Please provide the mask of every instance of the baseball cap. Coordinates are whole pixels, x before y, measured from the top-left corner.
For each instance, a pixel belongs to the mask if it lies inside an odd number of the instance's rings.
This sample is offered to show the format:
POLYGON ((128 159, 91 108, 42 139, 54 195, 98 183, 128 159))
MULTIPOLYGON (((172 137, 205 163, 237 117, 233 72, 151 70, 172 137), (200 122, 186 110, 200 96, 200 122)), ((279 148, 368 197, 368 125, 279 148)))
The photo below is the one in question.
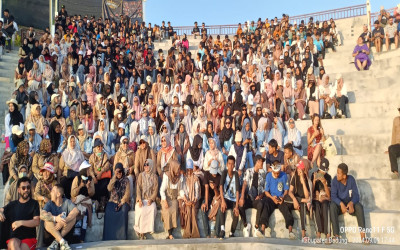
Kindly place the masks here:
POLYGON ((193 169, 193 160, 192 159, 188 159, 186 162, 186 169, 193 169))
POLYGON ((303 161, 302 160, 300 161, 299 162, 296 166, 298 168, 304 171, 305 170, 305 166, 303 161))
POLYGON ((214 160, 211 162, 210 169, 210 174, 217 174, 218 172, 218 161, 214 160))
POLYGON ((54 168, 52 163, 50 162, 46 162, 44 166, 40 169, 40 172, 42 172, 46 170, 49 171, 49 172, 54 174, 54 168))
POLYGON ((30 130, 35 130, 36 128, 34 124, 35 123, 30 122, 31 123, 28 123, 27 128, 28 132, 30 130))

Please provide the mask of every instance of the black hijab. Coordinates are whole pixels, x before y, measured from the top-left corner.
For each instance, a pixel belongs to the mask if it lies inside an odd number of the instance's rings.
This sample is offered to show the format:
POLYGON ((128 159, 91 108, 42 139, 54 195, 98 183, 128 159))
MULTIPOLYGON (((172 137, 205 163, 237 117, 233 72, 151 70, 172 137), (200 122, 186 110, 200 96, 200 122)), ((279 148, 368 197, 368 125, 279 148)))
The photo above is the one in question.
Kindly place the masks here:
POLYGON ((56 131, 56 127, 61 124, 58 121, 54 120, 50 125, 49 131, 48 135, 51 142, 52 148, 52 152, 57 152, 59 145, 61 141, 61 133, 57 133, 56 131))
POLYGON ((20 123, 24 124, 23 117, 21 113, 19 112, 18 107, 19 106, 14 103, 12 103, 14 107, 14 111, 13 112, 9 112, 10 114, 10 122, 9 124, 13 126, 16 125, 20 126, 20 123))
POLYGON ((26 57, 24 61, 25 61, 25 68, 27 71, 28 73, 33 67, 33 60, 30 59, 30 57, 32 54, 32 52, 30 52, 27 57, 26 57))
POLYGON ((193 161, 197 161, 199 159, 201 152, 202 154, 202 148, 200 147, 199 149, 199 145, 202 145, 203 140, 202 139, 200 135, 196 135, 194 138, 192 145, 189 149, 190 151, 191 156, 193 161))
POLYGON ((241 94, 241 91, 236 91, 235 94, 235 101, 233 103, 233 111, 240 111, 242 107, 243 103, 243 98, 241 94))
POLYGON ((214 132, 213 123, 210 121, 208 121, 206 126, 206 130, 205 134, 207 138, 207 139, 212 138, 213 138, 214 135, 209 133, 208 128, 209 124, 210 125, 212 126, 213 134, 214 132))
POLYGON ((232 119, 230 117, 226 117, 225 122, 230 121, 231 123, 231 127, 228 129, 225 124, 221 132, 219 137, 220 141, 220 144, 222 148, 223 146, 225 141, 228 141, 232 136, 234 132, 234 130, 232 128, 232 119))
POLYGON ((32 91, 29 93, 28 100, 28 101, 30 105, 39 104, 39 102, 37 101, 35 97, 37 93, 36 91, 32 91))

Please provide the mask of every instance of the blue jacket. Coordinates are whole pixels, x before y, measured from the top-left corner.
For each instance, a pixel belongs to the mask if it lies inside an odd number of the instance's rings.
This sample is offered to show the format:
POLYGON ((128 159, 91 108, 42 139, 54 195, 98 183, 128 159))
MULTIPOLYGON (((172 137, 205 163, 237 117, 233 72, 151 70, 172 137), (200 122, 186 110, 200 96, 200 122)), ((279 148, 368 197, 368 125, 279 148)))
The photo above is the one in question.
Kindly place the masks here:
POLYGON ((358 189, 354 177, 350 175, 347 176, 347 181, 346 185, 344 185, 340 182, 338 181, 336 175, 332 181, 331 186, 331 200, 337 204, 338 206, 342 202, 347 205, 351 200, 355 206, 360 200, 358 189))

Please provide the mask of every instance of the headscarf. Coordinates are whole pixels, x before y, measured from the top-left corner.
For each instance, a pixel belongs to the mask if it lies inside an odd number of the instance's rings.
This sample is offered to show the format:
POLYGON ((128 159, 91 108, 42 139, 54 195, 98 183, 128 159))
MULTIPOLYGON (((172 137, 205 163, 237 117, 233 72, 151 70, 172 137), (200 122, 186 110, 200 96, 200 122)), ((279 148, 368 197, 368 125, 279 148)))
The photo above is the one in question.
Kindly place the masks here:
POLYGON ((240 91, 235 93, 235 101, 233 103, 233 111, 241 110, 242 107, 244 103, 243 102, 243 98, 241 93, 240 91))
POLYGON ((119 169, 122 173, 122 177, 120 179, 116 178, 114 186, 114 188, 111 192, 111 198, 113 201, 117 201, 119 204, 125 193, 127 185, 129 185, 129 181, 127 177, 125 175, 125 171, 123 166, 121 163, 117 163, 115 167, 115 170, 119 169))
POLYGON ((79 132, 77 136, 79 143, 80 148, 83 152, 84 150, 84 144, 86 140, 88 137, 88 136, 85 126, 83 126, 83 130, 84 132, 83 136, 79 135, 79 132))
POLYGON ((40 111, 41 110, 37 110, 38 107, 40 107, 40 104, 33 104, 31 107, 31 112, 27 120, 28 122, 32 122, 35 126, 36 128, 36 132, 41 135, 44 134, 44 126, 46 122, 45 118, 42 115, 40 111))
POLYGON ((200 147, 199 149, 199 145, 202 145, 202 141, 203 141, 201 136, 200 135, 196 135, 194 138, 192 145, 189 149, 190 151, 191 156, 193 161, 197 161, 200 157, 201 152, 202 154, 202 148, 200 147))
POLYGON ((156 184, 155 181, 157 181, 157 178, 154 172, 153 171, 154 167, 154 163, 152 159, 147 159, 146 161, 148 162, 149 168, 150 168, 148 173, 145 171, 139 174, 142 175, 142 197, 150 197, 152 193, 152 190, 155 184, 156 184))
POLYGON ((14 126, 14 125, 18 125, 19 126, 21 122, 23 124, 24 122, 22 114, 19 112, 18 107, 19 106, 14 103, 12 103, 14 107, 14 111, 13 112, 9 112, 10 116, 10 121, 9 125, 14 126))
POLYGON ((137 104, 136 105, 133 101, 133 105, 132 108, 135 112, 135 120, 139 121, 141 117, 141 112, 142 108, 140 104, 140 100, 138 96, 136 96, 132 99, 135 100, 135 99, 137 100, 137 104))
POLYGON ((168 177, 171 183, 175 185, 176 184, 179 182, 180 176, 180 163, 176 160, 171 160, 169 164, 169 170, 166 174, 168 177))
MULTIPOLYGON (((224 142, 229 140, 232 136, 234 132, 234 129, 233 131, 232 126, 228 129, 224 123, 224 126, 219 137, 220 141, 221 148, 224 144, 224 142)), ((228 120, 229 121, 232 123, 232 119, 228 117, 225 120, 225 124, 228 120)))
POLYGON ((293 142, 297 140, 297 137, 298 129, 297 129, 293 118, 290 118, 288 121, 288 122, 293 121, 294 124, 294 128, 293 129, 288 126, 287 133, 288 137, 288 141, 293 141, 293 142))
POLYGON ((134 142, 138 143, 139 141, 140 134, 139 136, 137 133, 137 129, 139 125, 139 122, 135 121, 131 123, 130 128, 129 140, 132 142, 134 142))
POLYGON ((242 129, 241 133, 242 131, 242 136, 243 140, 241 141, 245 141, 247 139, 251 139, 251 125, 250 128, 247 132, 246 127, 247 126, 245 125, 250 124, 250 120, 247 118, 245 118, 243 124, 242 129))
POLYGON ((81 164, 85 159, 82 153, 79 149, 79 143, 76 143, 74 148, 72 148, 70 141, 71 137, 72 138, 76 141, 76 136, 72 135, 68 137, 68 142, 67 140, 68 145, 66 149, 63 151, 62 156, 65 163, 69 168, 76 172, 78 172, 81 164))
POLYGON ((214 132, 214 126, 212 121, 208 121, 207 123, 206 130, 205 134, 207 139, 215 137, 213 136, 215 135, 210 133, 209 134, 208 127, 210 124, 212 127, 213 134, 214 132))
POLYGON ((31 156, 28 153, 25 157, 24 152, 24 150, 28 147, 29 149, 29 142, 25 140, 24 140, 19 143, 18 142, 16 153, 16 165, 18 166, 22 165, 31 166, 32 160, 31 156))
POLYGON ((125 149, 124 151, 122 146, 120 146, 118 150, 120 157, 123 161, 122 163, 125 168, 131 167, 129 165, 129 157, 133 154, 135 153, 127 147, 126 151, 125 149))
POLYGON ((194 111, 195 105, 192 101, 193 96, 192 95, 188 95, 186 98, 185 105, 188 105, 190 108, 192 113, 194 111))
POLYGON ((48 139, 44 138, 41 142, 39 148, 39 153, 46 158, 50 156, 51 155, 51 151, 49 154, 47 151, 48 146, 52 144, 51 143, 50 139, 48 139))
POLYGON ((61 126, 59 122, 56 120, 54 120, 50 125, 49 131, 48 135, 50 140, 52 143, 52 152, 57 152, 57 151, 59 147, 60 142, 61 144, 61 131, 60 133, 56 133, 56 130, 55 132, 57 126, 61 126))
POLYGON ((184 123, 180 123, 178 128, 178 135, 180 144, 183 150, 183 148, 185 139, 186 139, 186 135, 187 137, 188 135, 186 131, 186 128, 184 123), (184 132, 181 132, 179 128, 180 128, 180 126, 183 126, 184 128, 184 132))

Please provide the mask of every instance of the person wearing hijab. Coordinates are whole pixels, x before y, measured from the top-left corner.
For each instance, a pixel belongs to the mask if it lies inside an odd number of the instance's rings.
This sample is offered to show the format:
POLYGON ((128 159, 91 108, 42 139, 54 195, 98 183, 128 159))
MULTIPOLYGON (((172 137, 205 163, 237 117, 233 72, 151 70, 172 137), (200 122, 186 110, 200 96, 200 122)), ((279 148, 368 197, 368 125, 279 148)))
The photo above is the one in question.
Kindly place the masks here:
POLYGON ((52 163, 50 162, 45 162, 43 166, 40 170, 40 175, 43 177, 39 179, 37 184, 36 185, 33 196, 39 203, 40 210, 41 209, 43 209, 44 205, 49 201, 51 200, 51 191, 53 187, 57 184, 57 181, 55 175, 55 170, 52 163))
POLYGON ((50 121, 51 124, 54 121, 58 121, 61 127, 62 133, 64 136, 66 133, 66 121, 64 117, 63 116, 63 110, 61 105, 60 104, 56 104, 55 109, 55 115, 50 121))
POLYGON ((232 128, 232 119, 228 117, 228 118, 225 119, 225 122, 222 130, 219 136, 220 144, 223 153, 224 163, 226 164, 229 151, 233 143, 234 131, 232 128))
POLYGON ((10 138, 12 134, 12 127, 16 125, 22 127, 23 129, 24 125, 23 115, 19 112, 19 107, 17 102, 14 98, 6 102, 7 106, 8 105, 9 112, 5 117, 5 133, 6 149, 10 147, 10 138))
POLYGON ((125 172, 125 177, 126 175, 129 180, 130 188, 132 191, 130 195, 131 195, 131 200, 129 201, 134 201, 133 197, 134 193, 134 181, 135 183, 134 168, 135 154, 133 150, 129 149, 129 138, 125 136, 122 136, 120 140, 120 146, 114 157, 113 168, 114 170, 118 163, 121 163, 123 167, 125 172))
POLYGON ((138 175, 136 190, 135 220, 134 230, 136 231, 139 236, 141 240, 146 238, 146 233, 153 233, 155 230, 155 221, 157 213, 157 209, 155 201, 157 197, 158 189, 158 178, 155 172, 155 168, 153 160, 149 158, 145 160, 143 168, 145 170, 138 175))
POLYGON ((130 209, 130 203, 131 191, 129 183, 129 179, 126 177, 124 168, 122 163, 116 163, 114 170, 114 174, 107 188, 110 193, 110 198, 106 206, 104 218, 103 241, 110 240, 126 240, 128 231, 128 213, 130 209))
POLYGON ((174 239, 173 233, 173 229, 177 228, 178 212, 178 199, 180 188, 181 183, 180 172, 180 163, 175 159, 170 161, 168 170, 164 172, 160 189, 161 202, 162 206, 161 213, 164 228, 168 233, 167 239, 174 239))
POLYGON ((4 201, 4 206, 8 205, 10 202, 15 201, 19 199, 20 195, 18 191, 18 185, 17 187, 18 181, 18 180, 24 177, 27 177, 27 174, 28 170, 26 166, 27 165, 21 165, 16 169, 18 170, 17 175, 18 173, 17 177, 18 179, 13 180, 13 182, 9 184, 5 190, 4 196, 5 194, 4 201))
POLYGON ((95 193, 92 199, 102 203, 103 198, 108 201, 109 195, 107 188, 111 178, 111 164, 109 161, 109 157, 103 149, 103 144, 100 139, 96 139, 94 143, 93 149, 93 153, 89 156, 89 163, 91 166, 90 175, 91 173, 95 188, 95 193))
POLYGON ((191 160, 193 161, 193 165, 197 168, 195 169, 199 168, 202 169, 203 165, 204 157, 202 146, 203 144, 203 140, 201 136, 200 135, 196 135, 194 138, 192 145, 187 153, 186 160, 192 159, 191 160))
POLYGON ((154 152, 157 156, 157 154, 160 148, 160 138, 157 132, 155 123, 153 122, 155 121, 150 121, 148 127, 148 133, 147 139, 149 146, 154 152))
POLYGON ((66 149, 62 153, 60 161, 59 166, 62 176, 60 180, 60 184, 64 187, 65 196, 69 199, 71 196, 71 185, 74 179, 79 173, 79 168, 82 162, 85 160, 83 155, 79 148, 77 140, 75 136, 69 136, 67 142, 68 144, 66 149))
POLYGON ((39 152, 36 153, 33 158, 32 165, 32 170, 34 177, 33 182, 39 181, 42 177, 41 170, 43 166, 47 163, 51 163, 53 168, 54 174, 55 179, 56 178, 57 182, 59 182, 61 174, 59 171, 59 158, 56 153, 52 153, 52 147, 51 143, 49 139, 43 139, 40 144, 39 148, 39 152))
MULTIPOLYGON (((140 138, 138 148, 135 154, 134 168, 135 176, 137 177, 141 173, 144 171, 144 166, 146 162, 147 159, 151 159, 155 164, 156 160, 156 155, 153 150, 149 147, 148 141, 148 137, 144 135, 143 134, 140 138)), ((154 173, 156 173, 156 169, 154 166, 152 169, 154 173)))
POLYGON ((203 151, 204 153, 208 151, 210 147, 209 146, 209 140, 207 139, 214 138, 217 143, 217 148, 220 148, 219 142, 220 142, 217 134, 214 130, 214 125, 212 121, 208 121, 207 124, 207 129, 203 136, 203 146, 202 144, 203 151))
MULTIPOLYGON (((9 166, 9 173, 10 175, 9 180, 9 184, 11 184, 14 180, 18 180, 18 167, 22 165, 25 165, 27 169, 27 175, 30 179, 32 176, 32 171, 31 167, 32 163, 32 158, 29 154, 29 145, 28 141, 24 140, 23 140, 17 145, 17 149, 16 151, 12 156, 10 160, 9 166)), ((7 193, 6 190, 5 193, 7 193)))
POLYGON ((130 126, 129 133, 129 139, 132 144, 133 142, 137 145, 139 144, 140 134, 140 129, 138 120, 133 122, 132 122, 130 126))
POLYGON ((164 84, 163 90, 161 94, 161 98, 164 102, 165 104, 170 105, 172 101, 172 93, 171 93, 168 85, 166 84, 164 84))
POLYGON ((115 150, 112 146, 113 136, 114 138, 113 133, 109 132, 106 128, 107 125, 105 120, 104 119, 100 119, 97 132, 94 132, 92 144, 96 138, 100 138, 102 142, 104 145, 104 149, 105 151, 110 157, 114 155, 115 154, 115 150))
POLYGON ((283 147, 283 140, 285 133, 285 131, 283 127, 281 118, 277 117, 275 117, 273 126, 269 132, 268 141, 268 143, 271 139, 275 139, 277 141, 278 145, 278 146, 281 150, 283 147))
POLYGON ((218 143, 216 139, 212 137, 208 138, 209 149, 206 151, 204 159, 203 164, 202 170, 207 172, 211 171, 210 170, 211 165, 214 160, 217 161, 219 173, 222 173, 225 168, 225 164, 224 162, 223 155, 219 149, 218 150, 217 143, 218 143))
POLYGON ((157 169, 157 172, 160 177, 164 175, 162 174, 165 173, 169 171, 168 169, 170 164, 172 160, 178 161, 178 155, 175 150, 173 146, 171 146, 171 140, 169 135, 167 134, 163 134, 165 135, 160 135, 161 147, 157 154, 157 161, 156 165, 157 169))
POLYGON ((268 118, 263 116, 259 119, 256 134, 255 132, 256 140, 257 152, 259 152, 260 148, 267 144, 267 140, 269 132, 267 127, 268 123, 268 118))
POLYGON ((254 134, 251 129, 250 121, 247 117, 244 121, 242 129, 242 143, 246 148, 247 153, 246 156, 246 165, 245 167, 246 169, 254 167, 253 156, 253 154, 256 148, 254 134))
POLYGON ((174 137, 175 143, 174 141, 175 149, 175 150, 178 155, 178 160, 181 164, 181 166, 185 166, 187 153, 189 149, 190 145, 190 140, 185 128, 185 124, 180 122, 178 130, 174 137))
POLYGON ((184 231, 183 238, 200 238, 200 235, 197 223, 197 216, 201 195, 201 186, 199 178, 194 174, 193 168, 194 168, 192 159, 188 159, 186 163, 186 176, 183 178, 181 187, 180 187, 178 199, 180 211, 181 219, 181 226, 184 231))
POLYGON ((50 125, 48 135, 47 134, 48 139, 50 139, 52 147, 52 152, 55 153, 61 153, 64 148, 64 138, 61 132, 61 126, 59 122, 57 121, 52 121, 50 125))
POLYGON ((232 123, 231 126, 232 129, 235 130, 235 119, 233 119, 232 109, 231 105, 227 105, 224 110, 223 115, 220 122, 221 122, 220 128, 224 128, 225 126, 225 121, 226 119, 230 119, 232 123))
POLYGON ((27 126, 28 133, 26 133, 25 138, 29 143, 29 154, 33 157, 35 153, 37 153, 39 149, 39 146, 42 140, 42 137, 38 134, 36 133, 36 129, 33 123, 28 123, 27 126))
POLYGON ((303 152, 301 144, 301 135, 300 131, 296 128, 295 122, 293 118, 290 118, 288 122, 288 127, 287 132, 284 138, 284 145, 288 144, 288 143, 292 145, 295 152, 297 154, 301 157, 303 156, 303 152))
POLYGON ((12 153, 15 153, 17 149, 18 144, 24 140, 24 133, 22 129, 18 125, 14 125, 12 128, 11 140, 9 140, 9 147, 12 153))

